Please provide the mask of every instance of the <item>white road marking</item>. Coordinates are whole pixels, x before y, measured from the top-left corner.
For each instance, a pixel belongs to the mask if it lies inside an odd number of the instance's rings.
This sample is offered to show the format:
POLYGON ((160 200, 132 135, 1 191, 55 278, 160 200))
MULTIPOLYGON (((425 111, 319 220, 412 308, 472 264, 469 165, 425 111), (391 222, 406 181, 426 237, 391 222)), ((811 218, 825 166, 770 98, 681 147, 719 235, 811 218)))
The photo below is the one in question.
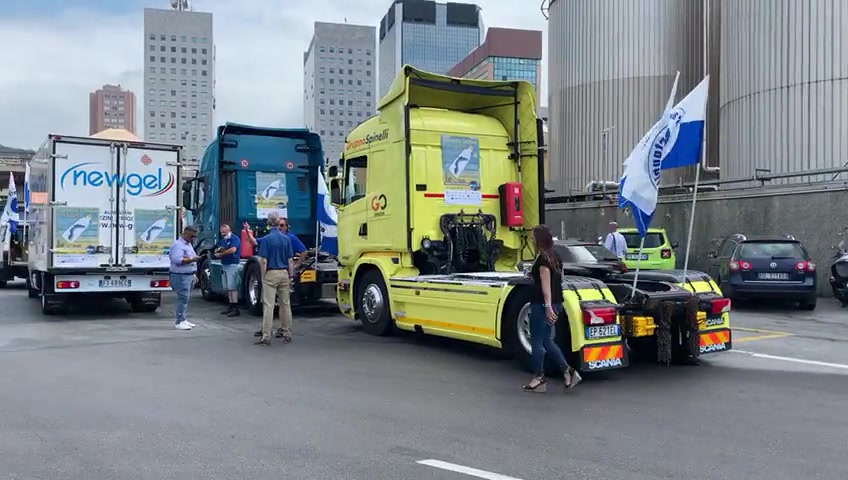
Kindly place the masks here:
POLYGON ((797 363, 832 368, 848 370, 848 365, 811 360, 780 356, 771 355, 741 350, 730 350, 730 352, 748 355, 752 357, 797 363))
POLYGON ((461 465, 450 463, 434 459, 416 461, 416 463, 441 469, 489 480, 522 480, 517 478, 486 471, 461 465))

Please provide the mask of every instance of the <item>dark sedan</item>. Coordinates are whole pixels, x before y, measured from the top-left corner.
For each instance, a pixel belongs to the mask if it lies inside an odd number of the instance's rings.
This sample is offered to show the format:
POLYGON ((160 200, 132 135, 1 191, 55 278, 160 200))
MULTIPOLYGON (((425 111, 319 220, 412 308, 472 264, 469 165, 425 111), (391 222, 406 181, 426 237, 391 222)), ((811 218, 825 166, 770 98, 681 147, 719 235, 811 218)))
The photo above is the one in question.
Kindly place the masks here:
POLYGON ((814 310, 817 303, 816 265, 801 242, 790 235, 767 237, 753 237, 737 234, 723 240, 718 250, 710 252, 711 264, 710 274, 719 284, 724 295, 733 299, 773 299, 797 301, 802 309, 814 310))

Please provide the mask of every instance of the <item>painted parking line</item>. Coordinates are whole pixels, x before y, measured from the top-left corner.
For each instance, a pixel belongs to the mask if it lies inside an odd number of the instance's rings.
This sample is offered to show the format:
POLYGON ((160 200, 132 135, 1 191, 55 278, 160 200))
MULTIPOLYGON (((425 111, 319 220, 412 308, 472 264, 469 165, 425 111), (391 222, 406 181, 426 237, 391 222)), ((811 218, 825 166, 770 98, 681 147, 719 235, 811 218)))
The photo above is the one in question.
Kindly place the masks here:
POLYGON ((736 331, 759 334, 760 335, 751 335, 734 338, 734 343, 759 341, 772 339, 783 338, 793 336, 793 333, 755 328, 737 327, 731 328, 736 331))
POLYGON ((764 354, 749 351, 739 350, 730 350, 731 353, 743 354, 751 357, 796 363, 831 368, 844 370, 848 370, 848 364, 842 364, 826 362, 804 359, 789 357, 764 354))
POLYGON ((444 470, 471 476, 488 480, 522 480, 515 477, 512 477, 474 468, 433 459, 418 460, 416 463, 444 470))

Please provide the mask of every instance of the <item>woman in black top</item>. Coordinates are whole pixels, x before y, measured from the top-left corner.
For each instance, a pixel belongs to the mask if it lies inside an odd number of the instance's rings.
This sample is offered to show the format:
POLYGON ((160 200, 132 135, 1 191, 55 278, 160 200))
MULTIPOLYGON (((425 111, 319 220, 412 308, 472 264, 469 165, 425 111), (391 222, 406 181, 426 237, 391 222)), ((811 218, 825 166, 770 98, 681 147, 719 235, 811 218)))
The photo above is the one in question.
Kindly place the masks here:
POLYGON ((546 392, 546 384, 544 369, 545 352, 550 354, 562 369, 566 388, 575 387, 581 380, 579 373, 568 365, 561 350, 551 338, 553 329, 563 311, 562 276, 562 262, 554 247, 553 238, 549 228, 544 225, 537 225, 532 231, 537 256, 532 267, 530 275, 533 281, 533 286, 530 309, 530 336, 532 364, 534 375, 530 382, 522 387, 529 392, 546 392))

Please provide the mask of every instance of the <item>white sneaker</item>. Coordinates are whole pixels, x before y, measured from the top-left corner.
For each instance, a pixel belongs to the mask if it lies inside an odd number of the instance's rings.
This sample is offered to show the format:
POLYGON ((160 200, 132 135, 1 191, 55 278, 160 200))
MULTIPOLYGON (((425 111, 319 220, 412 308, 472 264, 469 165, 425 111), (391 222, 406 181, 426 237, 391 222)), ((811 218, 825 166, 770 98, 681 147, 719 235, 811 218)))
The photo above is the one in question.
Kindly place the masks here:
POLYGON ((185 322, 188 326, 193 328, 197 326, 196 325, 186 320, 184 320, 184 324, 185 322))
POLYGON ((181 323, 175 325, 176 330, 191 330, 192 328, 186 321, 182 321, 181 323))

